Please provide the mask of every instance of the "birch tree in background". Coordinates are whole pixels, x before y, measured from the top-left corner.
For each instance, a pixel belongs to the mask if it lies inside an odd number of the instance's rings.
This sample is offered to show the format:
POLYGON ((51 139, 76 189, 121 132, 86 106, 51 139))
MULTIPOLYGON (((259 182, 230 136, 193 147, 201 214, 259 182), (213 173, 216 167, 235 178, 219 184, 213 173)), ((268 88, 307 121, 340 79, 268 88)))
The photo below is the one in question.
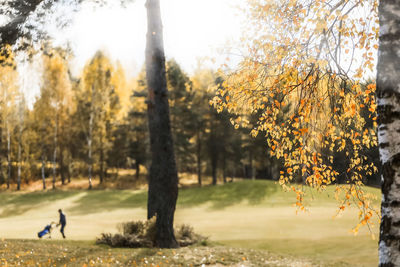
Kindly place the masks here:
POLYGON ((12 165, 12 161, 11 152, 12 152, 11 139, 16 123, 15 111, 16 102, 16 98, 18 91, 18 73, 14 68, 15 64, 13 54, 9 46, 5 46, 0 49, 0 105, 1 115, 2 129, 2 139, 6 141, 3 142, 5 147, 7 164, 6 177, 7 189, 11 188, 10 187, 12 165))
POLYGON ((17 165, 17 190, 19 191, 21 188, 21 177, 23 161, 22 155, 23 151, 23 134, 25 126, 25 104, 25 99, 22 93, 19 93, 18 98, 18 129, 17 140, 18 144, 17 165))
POLYGON ((116 86, 111 82, 114 74, 114 68, 110 59, 101 52, 98 52, 93 58, 85 67, 82 76, 83 81, 81 91, 77 93, 79 119, 82 130, 87 142, 87 156, 88 170, 89 188, 92 188, 92 184, 94 161, 99 162, 99 173, 100 183, 102 183, 107 169, 106 163, 108 152, 110 148, 110 132, 111 125, 117 114, 119 100, 116 94, 116 86))

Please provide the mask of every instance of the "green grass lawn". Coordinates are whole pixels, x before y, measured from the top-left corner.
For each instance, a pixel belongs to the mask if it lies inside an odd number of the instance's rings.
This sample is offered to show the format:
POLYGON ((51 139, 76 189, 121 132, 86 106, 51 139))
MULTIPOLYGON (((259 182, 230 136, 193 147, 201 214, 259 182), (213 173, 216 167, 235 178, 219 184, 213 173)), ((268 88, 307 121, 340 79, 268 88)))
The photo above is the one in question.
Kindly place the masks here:
MULTIPOLYGON (((75 258, 77 264, 90 263, 89 255, 94 262, 97 255, 103 262, 109 255, 122 264, 135 261, 139 264, 144 257, 140 253, 152 253, 155 265, 159 260, 166 266, 172 265, 173 253, 192 254, 193 258, 182 259, 174 261, 175 265, 192 263, 201 265, 206 254, 215 255, 210 263, 224 265, 251 266, 278 265, 281 261, 283 266, 291 265, 295 261, 306 266, 313 264, 327 266, 376 266, 378 261, 376 240, 372 240, 368 229, 362 229, 357 237, 350 233, 357 222, 357 209, 351 208, 333 219, 338 206, 333 197, 333 188, 329 188, 324 195, 310 190, 309 211, 297 213, 292 204, 296 200, 292 193, 283 192, 279 186, 270 181, 240 181, 224 185, 189 188, 180 190, 175 220, 177 224, 188 223, 198 232, 209 237, 214 246, 210 247, 187 248, 175 251, 166 250, 167 255, 160 255, 158 250, 111 249, 94 245, 95 238, 103 232, 115 232, 117 223, 146 218, 146 192, 125 190, 57 191, 26 193, 0 193, 0 238, 5 238, 9 245, 7 251, 0 246, 0 256, 6 260, 19 260, 12 253, 21 250, 27 261, 30 255, 23 252, 23 248, 37 248, 37 255, 48 262, 48 257, 57 264, 71 263, 70 259, 75 258), (66 234, 69 241, 63 242, 58 232, 53 232, 52 241, 46 240, 36 241, 36 233, 51 221, 58 221, 57 212, 59 208, 65 209, 67 216, 66 234), (57 261, 57 254, 64 255, 60 251, 46 254, 47 246, 50 250, 67 249, 66 256, 57 261), (169 260, 170 264, 166 265, 165 260, 169 260), (15 245, 15 250, 9 249, 15 245)), ((379 196, 379 190, 370 188, 368 191, 379 196)), ((378 226, 371 230, 377 235, 378 226)))

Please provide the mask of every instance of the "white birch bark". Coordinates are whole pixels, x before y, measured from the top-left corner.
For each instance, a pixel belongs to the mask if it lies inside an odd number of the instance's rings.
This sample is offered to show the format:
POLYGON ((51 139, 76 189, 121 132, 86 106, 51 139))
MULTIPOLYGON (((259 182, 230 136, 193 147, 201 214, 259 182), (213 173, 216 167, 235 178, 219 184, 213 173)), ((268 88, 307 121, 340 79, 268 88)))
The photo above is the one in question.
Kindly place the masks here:
POLYGON ((55 189, 56 177, 57 152, 58 138, 57 140, 58 130, 58 115, 56 115, 56 119, 54 129, 54 143, 53 160, 53 179, 52 183, 53 187, 53 189, 55 189))
POLYGON ((89 125, 89 129, 88 144, 88 157, 89 163, 88 170, 89 188, 92 188, 92 150, 92 139, 93 121, 93 112, 91 112, 90 116, 89 125))
POLYGON ((41 173, 43 185, 43 189, 46 189, 45 173, 45 159, 44 154, 42 154, 42 158, 41 173))
POLYGON ((94 106, 95 88, 93 84, 92 89, 92 95, 90 111, 89 126, 89 131, 87 139, 88 145, 88 161, 89 159, 88 171, 89 189, 93 188, 92 187, 92 171, 93 167, 92 152, 93 132, 94 112, 94 106))
POLYGON ((21 163, 22 145, 21 146, 22 138, 22 120, 20 120, 19 134, 18 143, 18 164, 17 181, 17 190, 20 190, 21 184, 21 163))
POLYGON ((7 189, 11 188, 10 187, 11 173, 11 136, 8 122, 7 125, 7 156, 8 166, 7 183, 7 189))
POLYGON ((377 73, 378 127, 379 148, 382 167, 382 198, 381 213, 382 217, 380 229, 379 252, 379 266, 400 266, 400 22, 400 0, 381 0, 379 7, 380 30, 379 35, 379 43, 377 73))

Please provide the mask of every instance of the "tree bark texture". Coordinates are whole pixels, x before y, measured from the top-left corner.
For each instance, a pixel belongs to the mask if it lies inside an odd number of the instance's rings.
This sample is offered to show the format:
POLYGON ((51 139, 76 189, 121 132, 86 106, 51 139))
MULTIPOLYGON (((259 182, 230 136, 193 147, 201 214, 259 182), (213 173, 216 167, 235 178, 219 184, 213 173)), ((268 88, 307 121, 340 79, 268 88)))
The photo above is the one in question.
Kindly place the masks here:
POLYGON ((164 52, 162 26, 159 0, 147 0, 146 4, 147 12, 148 26, 146 52, 146 74, 148 89, 148 120, 150 136, 150 143, 152 159, 149 175, 148 210, 148 218, 156 217, 156 246, 163 248, 173 248, 179 246, 176 240, 173 227, 174 215, 178 193, 178 179, 172 139, 169 111, 168 95, 166 79, 165 57, 164 52))
POLYGON ((380 157, 382 165, 382 194, 380 236, 379 243, 379 266, 400 266, 400 0, 381 0, 379 6, 379 18, 380 22, 379 43, 377 73, 378 130, 378 134, 380 157))

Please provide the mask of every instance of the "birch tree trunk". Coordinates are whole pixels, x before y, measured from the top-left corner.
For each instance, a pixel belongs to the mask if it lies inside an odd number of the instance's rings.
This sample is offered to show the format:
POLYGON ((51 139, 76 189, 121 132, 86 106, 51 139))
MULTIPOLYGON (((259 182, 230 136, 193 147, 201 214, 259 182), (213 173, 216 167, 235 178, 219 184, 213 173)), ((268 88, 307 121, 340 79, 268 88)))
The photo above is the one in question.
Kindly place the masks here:
POLYGON ((7 123, 7 156, 8 166, 7 183, 7 189, 11 188, 10 187, 11 173, 11 140, 11 136, 9 126, 7 123))
POLYGON ((54 143, 53 160, 53 178, 52 185, 53 189, 55 189, 56 177, 57 152, 58 138, 58 115, 56 115, 56 119, 54 129, 54 143))
POLYGON ((43 186, 43 190, 47 189, 46 188, 45 173, 45 161, 44 152, 42 155, 42 160, 41 171, 43 186))
POLYGON ((19 191, 21 187, 21 160, 22 148, 21 144, 22 140, 22 127, 20 124, 19 130, 18 147, 18 163, 17 180, 17 190, 19 191))
POLYGON ((102 134, 101 132, 100 141, 100 180, 100 184, 102 184, 104 180, 104 155, 103 138, 102 134))
POLYGON ((149 175, 148 210, 148 218, 156 217, 156 246, 163 248, 175 248, 179 246, 176 240, 173 227, 174 215, 178 193, 178 179, 170 124, 168 96, 166 78, 165 57, 164 52, 162 26, 159 0, 147 0, 146 4, 147 12, 148 26, 146 50, 146 76, 148 88, 148 118, 152 160, 149 175))
POLYGON ((90 114, 89 125, 89 135, 87 139, 88 143, 88 160, 89 162, 88 171, 89 189, 92 189, 92 169, 93 165, 92 156, 92 139, 93 127, 93 123, 94 115, 92 110, 90 114))
POLYGON ((379 244, 379 266, 400 266, 400 155, 400 22, 400 0, 381 0, 379 6, 379 18, 380 22, 379 43, 377 73, 378 126, 379 149, 382 166, 382 194, 380 235, 379 244))
POLYGON ((89 127, 89 131, 87 139, 88 145, 88 162, 89 160, 88 169, 88 175, 89 189, 92 189, 92 171, 93 167, 92 152, 93 135, 94 113, 95 113, 94 108, 94 104, 95 100, 94 99, 96 95, 95 93, 95 89, 94 85, 92 85, 92 89, 91 104, 90 108, 89 127))
POLYGON ((64 151, 63 147, 60 143, 59 156, 59 171, 61 179, 61 184, 64 185, 65 185, 65 172, 64 155, 63 153, 64 151))

